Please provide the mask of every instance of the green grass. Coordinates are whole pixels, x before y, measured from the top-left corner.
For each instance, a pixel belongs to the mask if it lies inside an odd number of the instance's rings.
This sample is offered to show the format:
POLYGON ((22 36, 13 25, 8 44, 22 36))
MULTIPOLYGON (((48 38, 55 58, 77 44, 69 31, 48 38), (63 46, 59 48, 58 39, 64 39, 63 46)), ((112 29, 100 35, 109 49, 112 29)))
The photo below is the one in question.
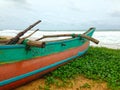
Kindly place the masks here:
POLYGON ((87 83, 83 84, 85 85, 80 86, 80 88, 91 88, 91 86, 87 83))
POLYGON ((58 86, 67 86, 71 79, 74 79, 76 76, 83 75, 88 78, 95 80, 101 80, 107 82, 109 88, 111 88, 113 90, 120 90, 120 50, 110 49, 102 47, 90 47, 87 53, 83 56, 79 58, 78 58, 71 62, 65 65, 60 67, 56 70, 50 73, 46 76, 45 75, 46 81, 46 85, 56 84, 54 85, 58 86))

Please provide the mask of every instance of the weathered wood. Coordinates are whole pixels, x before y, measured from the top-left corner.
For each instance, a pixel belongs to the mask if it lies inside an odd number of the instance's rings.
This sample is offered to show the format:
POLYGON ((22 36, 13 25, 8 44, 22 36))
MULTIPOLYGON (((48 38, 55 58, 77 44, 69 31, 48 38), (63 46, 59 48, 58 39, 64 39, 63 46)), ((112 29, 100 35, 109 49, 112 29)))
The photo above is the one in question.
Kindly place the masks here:
POLYGON ((70 34, 60 34, 58 35, 45 35, 42 37, 35 40, 36 41, 38 41, 45 38, 58 37, 67 37, 72 35, 70 34))
POLYGON ((2 40, 1 38, 0 43, 5 43, 9 41, 8 39, 4 39, 2 40))
POLYGON ((4 44, 8 42, 11 38, 14 38, 10 36, 0 36, 0 44, 4 44))
MULTIPOLYGON (((38 41, 45 38, 58 37, 64 37, 73 36, 73 34, 61 34, 57 35, 47 35, 42 37, 38 39, 35 40, 38 41)), ((95 39, 84 34, 74 34, 75 37, 81 36, 79 37, 85 38, 97 44, 99 43, 99 41, 95 39)))
POLYGON ((96 39, 88 36, 84 34, 80 34, 80 37, 84 38, 93 42, 97 44, 100 42, 96 39))
POLYGON ((10 36, 0 36, 0 40, 4 40, 3 39, 5 40, 8 39, 12 39, 14 37, 10 36))
POLYGON ((16 44, 19 40, 21 36, 22 36, 28 31, 42 21, 40 20, 38 20, 38 21, 31 25, 27 28, 21 32, 19 33, 13 38, 9 41, 8 40, 7 44, 16 44))
POLYGON ((45 47, 45 42, 36 41, 28 40, 27 43, 27 45, 31 46, 40 47, 45 47))
MULTIPOLYGON (((42 37, 38 39, 37 38, 35 42, 39 41, 40 40, 45 38, 58 37, 65 37, 72 36, 72 34, 62 34, 58 35, 47 35, 42 37)), ((97 44, 99 43, 99 41, 91 37, 87 36, 84 34, 76 34, 74 35, 75 37, 79 36, 83 38, 85 38, 97 44)), ((0 43, 4 42, 4 43, 8 41, 10 40, 7 40, 3 41, 5 40, 0 40, 0 43)))
POLYGON ((35 30, 34 32, 27 36, 20 39, 17 43, 18 44, 22 43, 25 39, 30 37, 31 36, 36 32, 40 29, 35 30))
POLYGON ((25 39, 30 37, 31 36, 36 32, 40 30, 38 29, 37 29, 29 35, 25 37, 22 38, 26 38, 25 39))
MULTIPOLYGON (((25 43, 30 46, 41 47, 45 47, 45 42, 35 41, 29 40, 25 43)), ((9 39, 5 39, 7 40, 0 40, 0 43, 3 44, 9 41, 9 39)))

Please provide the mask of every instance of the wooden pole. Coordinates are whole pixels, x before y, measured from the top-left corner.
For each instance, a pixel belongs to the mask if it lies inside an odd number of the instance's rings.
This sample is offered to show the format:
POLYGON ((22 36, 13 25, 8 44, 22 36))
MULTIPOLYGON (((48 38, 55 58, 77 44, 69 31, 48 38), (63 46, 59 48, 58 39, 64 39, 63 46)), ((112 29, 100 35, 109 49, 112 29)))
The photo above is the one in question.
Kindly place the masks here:
MULTIPOLYGON (((41 47, 45 47, 45 42, 35 41, 29 40, 25 43, 30 46, 41 47)), ((9 41, 8 39, 6 40, 0 40, 0 43, 3 44, 9 41)))
POLYGON ((4 40, 6 39, 2 40, 1 38, 0 43, 5 43, 9 41, 8 39, 4 40))
POLYGON ((41 48, 45 47, 45 42, 36 41, 28 40, 27 43, 27 45, 32 46, 39 47, 43 47, 41 48))
POLYGON ((61 34, 57 35, 44 35, 44 36, 40 38, 35 40, 36 41, 38 41, 45 38, 58 37, 67 37, 73 35, 71 34, 61 34))
POLYGON ((83 38, 84 38, 93 42, 96 44, 100 43, 99 42, 97 39, 90 37, 84 34, 79 35, 83 38))
POLYGON ((19 33, 13 38, 9 41, 8 40, 7 44, 16 44, 19 40, 21 36, 22 36, 28 31, 42 21, 40 20, 38 20, 38 21, 31 25, 27 28, 21 32, 19 33))
POLYGON ((36 32, 40 30, 38 29, 34 30, 36 31, 32 31, 34 32, 29 35, 25 37, 22 38, 26 38, 25 39, 30 37, 31 36, 36 32))
POLYGON ((25 39, 30 37, 31 36, 36 32, 40 29, 35 30, 34 32, 27 36, 20 39, 17 43, 18 44, 22 43, 25 39))
MULTIPOLYGON (((72 36, 72 34, 60 34, 58 35, 47 35, 42 37, 38 39, 35 40, 37 41, 45 38, 58 37, 65 37, 72 36)), ((74 34, 75 38, 76 37, 80 35, 80 37, 85 38, 97 44, 99 43, 99 41, 95 39, 84 34, 74 34)))
MULTIPOLYGON (((46 38, 57 37, 65 37, 72 36, 72 34, 62 34, 58 35, 47 35, 42 37, 38 39, 36 39, 36 42, 39 40, 46 38)), ((84 34, 75 34, 75 37, 79 36, 83 38, 85 38, 97 44, 100 42, 94 38, 87 36, 84 34)), ((8 40, 0 40, 0 43, 10 41, 8 40)))

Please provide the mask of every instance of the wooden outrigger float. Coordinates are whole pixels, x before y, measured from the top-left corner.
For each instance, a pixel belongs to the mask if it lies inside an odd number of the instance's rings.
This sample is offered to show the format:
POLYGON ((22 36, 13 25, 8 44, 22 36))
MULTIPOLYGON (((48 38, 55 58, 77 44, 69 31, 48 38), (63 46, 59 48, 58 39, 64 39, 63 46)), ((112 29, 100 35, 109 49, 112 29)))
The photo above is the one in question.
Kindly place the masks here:
POLYGON ((53 70, 62 65, 72 60, 73 59, 82 55, 88 50, 89 46, 89 40, 94 42, 96 43, 100 42, 93 38, 92 37, 92 36, 95 30, 95 28, 91 28, 86 32, 82 34, 71 34, 53 35, 47 35, 33 41, 26 39, 27 38, 32 35, 32 34, 27 37, 23 38, 20 38, 22 35, 33 27, 41 21, 39 21, 37 22, 26 29, 21 33, 21 31, 15 38, 4 40, 0 40, 0 41, 2 44, 0 46, 0 90, 9 90, 17 87, 33 80, 40 77, 42 75, 53 70), (67 36, 71 36, 71 38, 62 40, 50 41, 45 41, 43 42, 38 40, 44 39, 42 38, 57 37, 62 37, 67 36))

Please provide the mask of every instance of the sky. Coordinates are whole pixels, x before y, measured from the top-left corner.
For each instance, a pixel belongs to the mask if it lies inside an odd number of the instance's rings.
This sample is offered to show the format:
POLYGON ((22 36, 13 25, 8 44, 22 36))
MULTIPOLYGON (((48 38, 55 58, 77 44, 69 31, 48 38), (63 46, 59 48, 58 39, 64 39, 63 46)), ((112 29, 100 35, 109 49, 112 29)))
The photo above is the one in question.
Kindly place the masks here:
POLYGON ((0 29, 23 29, 27 27, 38 20, 42 20, 42 22, 35 28, 39 28, 42 30, 78 30, 87 29, 91 27, 95 27, 100 30, 103 29, 120 29, 120 0, 0 0, 0 29))

